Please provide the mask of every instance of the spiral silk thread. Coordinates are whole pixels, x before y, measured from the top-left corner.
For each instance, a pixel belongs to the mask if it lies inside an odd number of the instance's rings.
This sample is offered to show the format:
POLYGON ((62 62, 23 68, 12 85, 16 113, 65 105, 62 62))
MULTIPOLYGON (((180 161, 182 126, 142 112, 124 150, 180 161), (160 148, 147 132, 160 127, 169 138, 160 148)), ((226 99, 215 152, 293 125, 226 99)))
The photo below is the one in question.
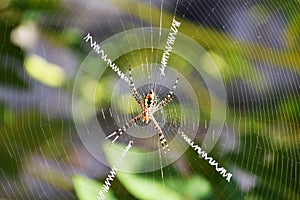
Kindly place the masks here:
POLYGON ((165 75, 164 71, 167 65, 168 60, 174 44, 176 39, 175 35, 176 36, 178 32, 177 26, 179 28, 181 23, 177 21, 173 18, 172 25, 171 24, 171 29, 168 36, 164 51, 163 53, 161 62, 162 66, 160 67, 161 75, 165 75))
MULTIPOLYGON (((97 42, 93 40, 93 38, 90 33, 86 33, 88 34, 83 38, 87 43, 88 41, 90 45, 96 53, 100 55, 101 59, 106 62, 113 71, 116 72, 119 77, 125 81, 129 83, 130 81, 120 69, 117 65, 114 64, 108 56, 97 42)), ((161 75, 165 75, 164 71, 167 65, 169 57, 176 39, 176 34, 177 36, 178 31, 177 27, 180 27, 181 23, 177 21, 173 18, 171 29, 168 36, 164 51, 163 53, 161 62, 162 66, 159 68, 161 72, 161 75)))
POLYGON ((111 61, 112 60, 108 58, 108 56, 101 47, 96 41, 93 41, 93 38, 89 32, 83 39, 87 42, 89 42, 91 47, 92 47, 95 52, 100 55, 102 60, 106 62, 113 71, 116 72, 119 77, 125 81, 129 83, 129 79, 127 78, 123 72, 121 72, 120 68, 111 61))
POLYGON ((221 167, 219 169, 218 164, 212 157, 208 157, 207 153, 203 150, 203 152, 201 149, 198 145, 194 144, 194 143, 187 135, 182 132, 181 131, 181 135, 184 140, 199 154, 199 157, 201 157, 208 161, 208 163, 212 166, 214 166, 216 171, 220 173, 225 179, 226 176, 226 179, 229 183, 232 176, 232 174, 230 173, 225 173, 228 171, 225 168, 221 167))
POLYGON ((107 192, 109 191, 111 184, 111 183, 114 179, 116 175, 116 173, 119 169, 117 167, 123 160, 132 146, 133 142, 134 141, 130 141, 129 143, 123 151, 120 158, 118 159, 116 163, 111 169, 109 174, 105 180, 105 181, 102 187, 97 196, 97 200, 104 200, 105 198, 104 192, 108 193, 107 192))

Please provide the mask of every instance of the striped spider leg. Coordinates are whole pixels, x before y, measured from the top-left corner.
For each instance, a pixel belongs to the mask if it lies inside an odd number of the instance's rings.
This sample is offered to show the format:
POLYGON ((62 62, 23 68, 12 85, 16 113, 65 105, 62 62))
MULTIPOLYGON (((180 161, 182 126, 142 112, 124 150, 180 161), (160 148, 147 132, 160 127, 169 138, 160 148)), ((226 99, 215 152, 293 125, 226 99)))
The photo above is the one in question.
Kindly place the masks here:
MULTIPOLYGON (((143 112, 133 118, 128 122, 121 128, 120 128, 109 135, 105 138, 107 139, 115 135, 116 135, 114 139, 112 141, 113 144, 119 137, 121 135, 130 127, 138 121, 143 117, 143 112)), ((129 77, 130 83, 129 81, 131 93, 133 97, 134 97, 138 104, 141 108, 143 111, 144 109, 144 104, 142 103, 136 88, 132 77, 131 69, 131 65, 129 65, 129 77)))
POLYGON ((172 88, 168 93, 165 98, 161 101, 155 106, 154 111, 155 112, 159 110, 165 106, 169 103, 174 99, 174 92, 176 88, 179 81, 179 76, 177 76, 175 83, 172 88))
POLYGON ((120 128, 112 133, 105 138, 107 139, 115 135, 116 135, 114 139, 112 141, 113 144, 120 136, 121 135, 130 127, 143 117, 142 113, 133 118, 128 122, 121 128, 120 128))
POLYGON ((131 70, 131 65, 129 65, 129 74, 130 78, 129 76, 130 80, 129 78, 130 82, 130 88, 132 96, 134 97, 138 104, 141 108, 143 111, 144 109, 144 105, 141 101, 138 93, 133 80, 131 70))
POLYGON ((174 85, 170 91, 169 91, 167 96, 160 102, 158 103, 157 97, 154 91, 150 90, 142 101, 141 100, 134 83, 133 80, 131 72, 131 66, 129 66, 130 86, 131 93, 139 105, 141 109, 142 110, 140 114, 139 114, 133 118, 122 127, 112 133, 105 138, 108 139, 114 136, 114 138, 111 143, 113 143, 130 127, 136 123, 137 121, 141 120, 148 125, 150 121, 152 125, 153 125, 158 135, 165 154, 166 154, 166 149, 170 152, 167 141, 158 123, 155 119, 153 115, 155 112, 159 110, 173 100, 174 96, 173 95, 179 80, 178 76, 174 85))

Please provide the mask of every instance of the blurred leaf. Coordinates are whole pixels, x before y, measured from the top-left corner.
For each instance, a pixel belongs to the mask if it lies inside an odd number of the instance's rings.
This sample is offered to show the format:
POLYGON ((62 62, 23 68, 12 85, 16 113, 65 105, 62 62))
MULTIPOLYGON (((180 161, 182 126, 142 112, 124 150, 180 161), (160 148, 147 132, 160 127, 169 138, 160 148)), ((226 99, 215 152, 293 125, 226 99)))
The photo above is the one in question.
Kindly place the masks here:
POLYGON ((294 123, 299 122, 300 120, 300 98, 299 96, 295 96, 295 97, 284 98, 279 107, 277 111, 278 114, 277 115, 278 119, 289 122, 294 123))
POLYGON ((37 80, 45 84, 50 86, 57 87, 61 85, 65 82, 66 78, 66 76, 64 70, 59 66, 48 62, 42 58, 38 56, 34 55, 30 55, 25 58, 25 68, 29 75, 36 79, 37 80))
POLYGON ((143 178, 142 175, 137 175, 124 173, 122 172, 118 172, 117 177, 118 179, 129 192, 137 198, 140 199, 155 200, 159 199, 168 200, 179 200, 184 199, 184 197, 169 188, 163 186, 163 184, 154 180, 150 177, 146 178, 143 178))
MULTIPOLYGON (((76 175, 72 177, 73 182, 75 191, 77 196, 79 200, 87 200, 98 199, 96 198, 102 186, 100 183, 86 177, 78 175, 76 175)), ((112 200, 116 199, 111 191, 106 192, 108 193, 104 193, 107 200, 112 200)))
POLYGON ((212 192, 212 188, 208 180, 199 175, 195 175, 191 177, 188 177, 187 179, 171 177, 167 178, 166 183, 168 186, 177 192, 184 195, 187 199, 193 199, 197 200, 204 199, 212 192))
MULTIPOLYGON (((118 171, 117 174, 117 178, 128 191, 134 196, 139 199, 184 199, 181 194, 174 191, 171 188, 163 186, 159 181, 153 180, 153 176, 147 177, 142 177, 143 175, 128 174, 118 171)), ((115 164, 120 157, 125 146, 118 143, 111 145, 111 143, 105 143, 104 147, 104 151, 108 161, 111 165, 115 164)), ((126 155, 120 167, 130 171, 138 171, 139 169, 147 160, 143 161, 143 158, 140 157, 139 154, 133 154, 136 156, 126 155)), ((203 190, 199 190, 190 195, 198 196, 205 195, 205 192, 207 192, 207 182, 203 179, 192 179, 188 186, 183 188, 187 193, 191 192, 191 188, 193 184, 201 184, 203 190)), ((135 148, 130 149, 130 153, 137 153, 142 151, 135 148)))
MULTIPOLYGON (((148 158, 139 156, 143 151, 139 149, 135 148, 131 148, 122 162, 122 166, 116 166, 120 169, 126 169, 126 171, 139 171, 139 170, 144 164, 147 160, 146 159, 148 158)), ((120 158, 123 151, 123 150, 127 147, 119 143, 115 143, 111 144, 111 142, 107 142, 103 144, 103 149, 109 164, 112 166, 117 163, 118 159, 120 158)))
POLYGON ((264 200, 264 198, 260 196, 252 194, 248 194, 250 195, 246 195, 244 198, 244 200, 264 200))
POLYGON ((194 176, 190 178, 189 178, 186 184, 185 186, 184 184, 184 188, 191 198, 192 199, 202 199, 208 195, 211 191, 212 190, 210 185, 207 180, 200 176, 194 176))
POLYGON ((60 34, 62 39, 69 45, 71 45, 76 46, 80 44, 82 39, 82 34, 80 29, 76 28, 66 28, 68 29, 64 29, 64 32, 60 34))

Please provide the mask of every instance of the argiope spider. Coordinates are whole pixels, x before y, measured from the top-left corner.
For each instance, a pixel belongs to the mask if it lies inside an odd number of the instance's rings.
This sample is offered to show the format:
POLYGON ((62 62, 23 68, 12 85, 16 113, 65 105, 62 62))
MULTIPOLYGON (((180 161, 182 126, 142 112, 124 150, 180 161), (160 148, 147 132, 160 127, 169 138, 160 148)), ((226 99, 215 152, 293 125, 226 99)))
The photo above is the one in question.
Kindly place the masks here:
POLYGON ((142 102, 141 100, 134 83, 133 80, 131 72, 131 67, 129 64, 130 87, 131 93, 133 97, 134 97, 141 109, 141 113, 136 116, 126 123, 123 127, 118 129, 106 137, 106 139, 108 139, 114 136, 116 137, 112 140, 112 144, 113 143, 130 127, 140 120, 148 125, 150 121, 151 123, 157 132, 164 152, 166 155, 166 148, 168 152, 169 150, 170 152, 167 141, 158 123, 154 117, 153 114, 158 111, 165 106, 174 99, 174 95, 173 95, 179 80, 179 77, 177 76, 175 83, 171 89, 163 100, 159 102, 158 101, 157 97, 153 89, 148 92, 145 96, 144 100, 142 102))

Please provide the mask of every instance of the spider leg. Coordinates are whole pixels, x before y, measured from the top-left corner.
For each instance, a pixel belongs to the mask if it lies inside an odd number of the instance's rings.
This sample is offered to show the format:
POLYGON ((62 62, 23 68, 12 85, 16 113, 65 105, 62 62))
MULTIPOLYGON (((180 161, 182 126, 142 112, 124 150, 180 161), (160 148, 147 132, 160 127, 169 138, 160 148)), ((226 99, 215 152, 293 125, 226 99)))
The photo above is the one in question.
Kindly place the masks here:
POLYGON ((158 134, 160 141, 165 155, 166 153, 166 148, 168 152, 169 151, 170 151, 167 141, 165 138, 163 133, 157 122, 154 118, 151 118, 151 121, 158 134))
POLYGON ((129 65, 129 73, 130 87, 131 93, 141 108, 142 110, 144 106, 140 99, 140 98, 134 83, 133 80, 131 70, 131 65, 129 65))
POLYGON ((106 139, 108 139, 114 136, 115 136, 113 140, 112 141, 113 144, 125 131, 139 120, 141 119, 143 115, 141 114, 140 114, 138 115, 137 116, 133 118, 129 121, 121 128, 118 129, 106 137, 106 139))
POLYGON ((164 99, 160 102, 158 104, 154 109, 154 113, 155 112, 159 110, 163 107, 165 106, 174 99, 174 95, 173 95, 179 81, 179 76, 177 76, 175 83, 172 88, 168 93, 164 99))

